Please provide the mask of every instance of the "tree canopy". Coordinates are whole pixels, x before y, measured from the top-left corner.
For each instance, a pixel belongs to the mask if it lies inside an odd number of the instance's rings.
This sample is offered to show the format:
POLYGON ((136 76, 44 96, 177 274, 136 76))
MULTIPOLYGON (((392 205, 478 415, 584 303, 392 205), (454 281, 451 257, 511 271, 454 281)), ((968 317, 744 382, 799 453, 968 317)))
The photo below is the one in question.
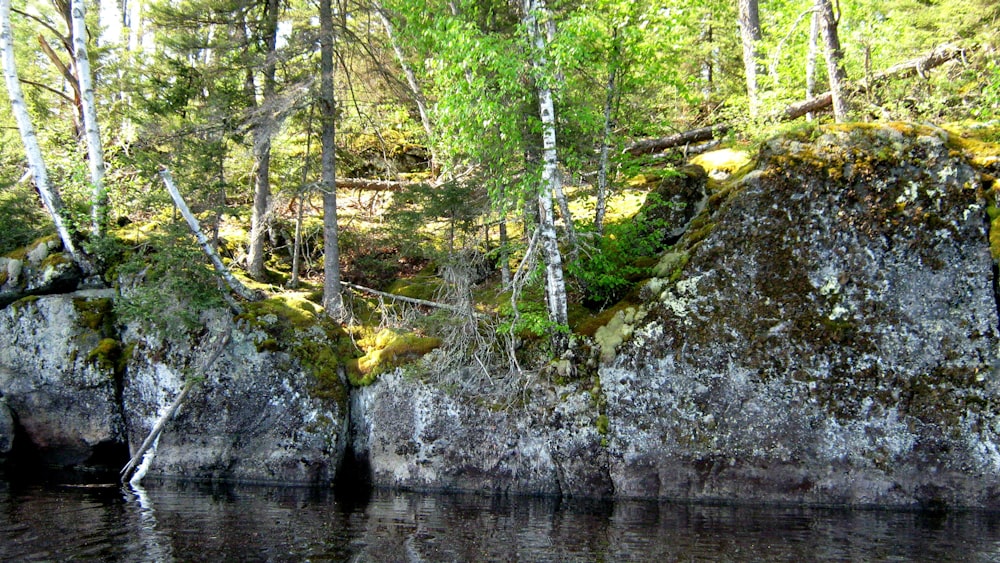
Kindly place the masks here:
POLYGON ((438 283, 418 297, 472 301, 505 319, 498 326, 560 340, 579 326, 582 308, 595 315, 625 296, 651 256, 661 251, 632 211, 608 212, 609 197, 627 200, 639 177, 670 176, 686 154, 706 142, 744 149, 808 112, 810 119, 949 121, 997 119, 1000 112, 1000 62, 994 25, 1000 6, 989 0, 845 0, 699 1, 596 0, 592 2, 468 0, 229 0, 11 1, 9 54, 24 109, 35 130, 45 172, 22 142, 25 130, 11 103, 14 91, 0 101, 0 254, 65 225, 69 241, 110 285, 171 244, 195 245, 193 237, 166 226, 177 221, 172 200, 158 178, 166 168, 228 267, 260 289, 277 293, 289 280, 328 294, 321 302, 346 322, 375 312, 340 299, 341 280, 390 294, 417 290, 391 287, 434 266, 438 283), (495 273, 494 297, 458 297, 439 282, 461 265, 472 287, 495 273), (45 181, 53 186, 59 208, 48 204, 45 181), (905 61, 916 61, 903 72, 888 72, 905 61), (638 150, 649 139, 673 140, 638 150))

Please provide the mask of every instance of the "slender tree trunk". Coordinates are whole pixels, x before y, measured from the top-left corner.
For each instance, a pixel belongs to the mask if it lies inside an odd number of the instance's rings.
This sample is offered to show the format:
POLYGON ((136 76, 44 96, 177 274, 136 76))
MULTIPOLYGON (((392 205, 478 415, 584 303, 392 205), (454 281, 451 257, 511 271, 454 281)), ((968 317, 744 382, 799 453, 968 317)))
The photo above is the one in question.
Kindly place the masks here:
POLYGON ((80 89, 86 145, 88 152, 90 175, 92 187, 91 232, 95 239, 101 237, 108 221, 108 197, 104 186, 105 166, 103 147, 98 123, 92 74, 86 45, 87 31, 85 19, 86 11, 84 0, 72 0, 71 9, 72 31, 74 47, 74 56, 80 89))
MULTIPOLYGON (((412 68, 406 60, 405 56, 397 40, 392 23, 379 2, 375 2, 375 9, 379 16, 384 29, 400 66, 403 71, 417 107, 422 126, 427 136, 428 146, 433 146, 433 127, 430 120, 425 97, 412 68)), ((435 152, 432 148, 431 153, 431 170, 436 176, 438 169, 438 164, 435 152)))
POLYGON ((24 147, 27 161, 41 199, 52 220, 65 249, 84 273, 88 275, 94 273, 94 269, 85 255, 75 245, 68 227, 62 218, 63 206, 59 191, 50 184, 40 145, 26 105, 17 72, 10 18, 11 7, 10 0, 0 0, 0 56, 5 80, 11 104, 11 110, 14 115, 24 147))
POLYGON ((609 148, 613 119, 614 100, 617 94, 616 86, 620 65, 619 59, 621 50, 620 38, 616 27, 612 32, 612 44, 604 110, 604 120, 599 159, 597 195, 594 226, 599 237, 604 235, 604 220, 606 212, 606 200, 608 187, 609 148))
MULTIPOLYGON (((806 77, 806 88, 805 99, 811 99, 816 93, 816 68, 818 51, 819 19, 819 12, 814 9, 811 15, 810 31, 805 71, 806 77)), ((813 116, 812 111, 806 114, 806 120, 812 120, 813 116)))
POLYGON ((340 277, 335 162, 336 141, 335 137, 336 115, 336 101, 334 87, 334 30, 331 0, 319 0, 321 54, 320 58, 321 80, 320 107, 322 155, 321 160, 321 191, 323 195, 324 225, 324 287, 323 302, 326 314, 336 320, 342 320, 344 316, 344 308, 340 277))
POLYGON ((758 5, 758 0, 738 0, 738 15, 741 35, 747 92, 751 117, 756 117, 760 112, 757 76, 757 44, 762 38, 758 5))
POLYGON ((829 0, 816 0, 816 8, 820 22, 820 31, 824 44, 824 50, 827 66, 835 121, 842 122, 847 120, 848 106, 843 90, 847 80, 842 61, 843 57, 837 30, 838 23, 829 0))
MULTIPOLYGON (((254 280, 264 280, 264 245, 271 207, 270 168, 272 132, 276 125, 266 111, 262 111, 254 130, 253 150, 255 163, 254 184, 254 200, 248 254, 248 273, 254 280)), ((279 5, 277 0, 266 0, 264 17, 265 21, 264 38, 266 56, 263 73, 263 106, 273 100, 275 93, 276 51, 277 29, 279 5)), ((255 101, 256 94, 254 90, 252 70, 248 70, 247 97, 255 101)))
POLYGON ((543 155, 541 186, 538 192, 539 230, 540 241, 546 268, 546 298, 549 320, 557 326, 552 333, 553 350, 558 355, 564 351, 568 343, 565 334, 560 330, 568 325, 567 300, 561 255, 554 223, 553 193, 561 192, 556 144, 555 112, 552 92, 549 84, 550 78, 546 76, 545 38, 539 26, 536 14, 546 14, 545 0, 525 0, 525 22, 533 52, 532 61, 536 76, 536 86, 539 102, 539 113, 542 125, 543 155))
POLYGON ((302 239, 302 228, 304 208, 304 199, 308 196, 310 191, 307 187, 309 172, 309 161, 311 153, 312 129, 312 122, 315 105, 311 104, 309 110, 306 127, 306 148, 302 171, 301 186, 298 196, 298 202, 292 256, 292 273, 289 286, 296 289, 299 285, 302 239))

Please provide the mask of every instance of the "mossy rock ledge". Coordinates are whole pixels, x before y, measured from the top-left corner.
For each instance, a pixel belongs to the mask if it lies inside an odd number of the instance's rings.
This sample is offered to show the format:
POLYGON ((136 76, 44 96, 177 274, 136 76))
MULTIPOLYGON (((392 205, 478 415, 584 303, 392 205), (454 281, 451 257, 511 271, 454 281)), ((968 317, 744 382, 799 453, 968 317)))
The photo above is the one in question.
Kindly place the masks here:
POLYGON ((679 274, 647 283, 645 314, 629 325, 629 335, 599 375, 606 402, 609 469, 617 495, 665 498, 894 506, 1000 508, 1000 377, 998 373, 998 307, 996 269, 990 250, 990 221, 986 209, 994 205, 991 179, 976 168, 945 131, 935 128, 903 124, 831 126, 773 139, 762 147, 755 169, 738 181, 710 217, 716 228, 688 248, 689 258, 679 274))

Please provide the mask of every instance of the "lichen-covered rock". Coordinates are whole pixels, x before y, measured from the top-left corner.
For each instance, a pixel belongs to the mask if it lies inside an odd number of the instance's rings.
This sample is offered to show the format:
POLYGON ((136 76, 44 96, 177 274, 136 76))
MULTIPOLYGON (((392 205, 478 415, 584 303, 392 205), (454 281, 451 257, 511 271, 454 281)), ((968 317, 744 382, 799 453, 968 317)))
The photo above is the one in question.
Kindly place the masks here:
POLYGON ((352 451, 370 467, 372 484, 381 487, 531 494, 559 494, 571 496, 608 496, 611 492, 611 483, 606 468, 606 455, 596 421, 598 415, 591 394, 566 388, 546 390, 538 388, 528 404, 496 409, 472 397, 446 391, 397 372, 380 376, 374 384, 352 393, 352 451))
POLYGON ((0 307, 4 307, 26 296, 54 294, 73 291, 80 285, 81 274, 68 253, 60 252, 62 245, 58 238, 53 236, 41 239, 25 248, 0 258, 0 307))
POLYGON ((333 480, 346 444, 346 391, 340 381, 332 389, 286 352, 269 350, 265 343, 269 336, 240 323, 234 326, 225 312, 206 319, 206 335, 196 343, 165 341, 131 327, 125 331, 124 341, 135 346, 126 370, 123 395, 129 442, 135 452, 162 413, 167 410, 186 383, 194 385, 187 398, 162 435, 147 475, 197 479, 223 479, 252 482, 323 483, 333 480), (231 331, 230 338, 213 364, 203 369, 225 333, 231 331))
POLYGON ((998 351, 997 281, 989 246, 988 185, 939 130, 901 125, 828 127, 811 136, 783 136, 765 144, 756 170, 708 205, 714 213, 680 243, 687 259, 670 279, 653 279, 645 288, 647 302, 600 379, 606 397, 611 473, 619 496, 921 506, 970 506, 1000 508, 1000 421, 994 408, 1000 398, 1000 378, 995 369, 998 351))
POLYGON ((13 418, 5 399, 0 396, 0 461, 3 461, 10 452, 13 446, 15 429, 13 418))
POLYGON ((123 421, 118 401, 118 381, 111 358, 95 356, 92 352, 100 347, 106 336, 100 311, 108 309, 110 301, 108 291, 88 290, 72 294, 24 299, 0 311, 0 393, 27 438, 43 462, 63 467, 99 465, 107 461, 103 456, 124 444, 123 421))

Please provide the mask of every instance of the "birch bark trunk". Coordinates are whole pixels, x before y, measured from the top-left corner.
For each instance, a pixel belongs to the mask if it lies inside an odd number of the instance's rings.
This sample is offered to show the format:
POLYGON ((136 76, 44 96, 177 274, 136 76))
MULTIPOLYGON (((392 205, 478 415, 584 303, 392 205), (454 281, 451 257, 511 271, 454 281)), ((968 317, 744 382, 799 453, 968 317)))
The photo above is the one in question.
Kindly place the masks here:
POLYGON ((749 103, 750 117, 756 117, 759 113, 759 101, 757 75, 757 44, 762 38, 760 23, 758 4, 757 0, 738 0, 738 15, 741 37, 746 84, 749 103))
POLYGON ((63 206, 59 191, 50 184, 47 174, 47 170, 35 130, 26 106, 17 71, 10 18, 11 9, 10 0, 0 0, 0 57, 11 106, 25 150, 27 161, 41 199, 52 220, 65 249, 72 256, 74 261, 86 275, 94 274, 94 268, 81 250, 76 247, 68 227, 62 217, 63 206))
POLYGON ((84 0, 71 0, 71 15, 74 58, 80 87, 85 139, 88 153, 88 161, 92 186, 91 217, 92 222, 91 231, 94 238, 101 237, 106 227, 108 219, 108 198, 104 183, 106 166, 97 115, 93 77, 86 45, 87 31, 85 20, 86 12, 84 0))
MULTIPOLYGON (((814 9, 811 15, 810 31, 805 71, 806 75, 806 92, 805 97, 807 100, 812 98, 816 92, 816 69, 818 49, 819 21, 819 13, 814 9)), ((812 111, 806 114, 806 119, 811 121, 813 117, 812 111)))
POLYGON ((546 298, 549 320, 556 326, 551 333, 553 350, 557 356, 564 351, 568 343, 562 328, 568 325, 567 300, 561 255, 554 223, 553 193, 561 191, 556 143, 555 110, 549 78, 545 76, 545 39, 536 16, 547 12, 544 0, 524 0, 525 22, 533 52, 532 65, 535 70, 540 119, 542 124, 543 164, 540 189, 538 194, 539 228, 539 237, 546 268, 546 298))

